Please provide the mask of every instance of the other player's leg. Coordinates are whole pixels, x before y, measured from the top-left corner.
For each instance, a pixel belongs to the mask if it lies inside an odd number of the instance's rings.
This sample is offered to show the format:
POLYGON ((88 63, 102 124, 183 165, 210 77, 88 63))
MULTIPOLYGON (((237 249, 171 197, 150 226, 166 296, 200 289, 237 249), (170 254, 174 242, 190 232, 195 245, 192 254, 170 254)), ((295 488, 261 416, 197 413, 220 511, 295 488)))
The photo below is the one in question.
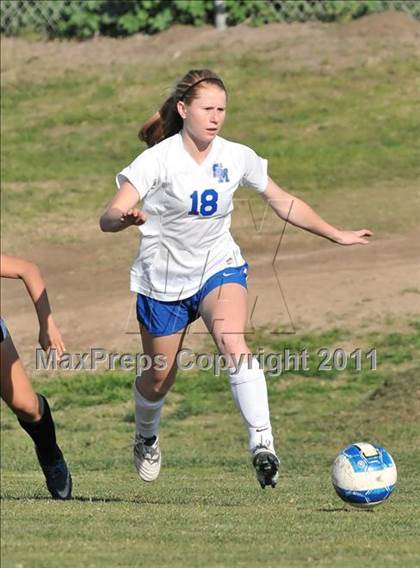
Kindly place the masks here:
POLYGON ((47 488, 54 499, 71 499, 72 482, 70 473, 61 451, 56 441, 55 427, 47 399, 43 396, 35 393, 30 382, 10 336, 9 335, 0 343, 1 355, 1 397, 15 414, 21 426, 33 440, 38 459, 46 479, 47 488))

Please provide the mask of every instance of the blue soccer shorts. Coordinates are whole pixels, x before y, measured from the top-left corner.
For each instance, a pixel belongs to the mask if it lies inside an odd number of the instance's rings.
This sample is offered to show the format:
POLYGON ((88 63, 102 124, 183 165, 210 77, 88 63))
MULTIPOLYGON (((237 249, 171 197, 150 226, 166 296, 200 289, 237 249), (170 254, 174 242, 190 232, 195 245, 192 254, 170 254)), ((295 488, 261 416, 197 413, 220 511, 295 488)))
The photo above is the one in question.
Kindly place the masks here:
POLYGON ((178 332, 200 317, 199 309, 202 301, 212 290, 224 284, 231 283, 238 283, 247 289, 247 278, 248 264, 246 263, 239 267, 227 267, 213 275, 207 280, 199 291, 192 296, 184 299, 173 301, 162 301, 154 299, 139 293, 137 295, 136 311, 138 320, 150 334, 157 337, 170 335, 178 332))
POLYGON ((4 342, 3 341, 8 335, 8 331, 5 323, 3 319, 0 318, 0 342, 4 342))

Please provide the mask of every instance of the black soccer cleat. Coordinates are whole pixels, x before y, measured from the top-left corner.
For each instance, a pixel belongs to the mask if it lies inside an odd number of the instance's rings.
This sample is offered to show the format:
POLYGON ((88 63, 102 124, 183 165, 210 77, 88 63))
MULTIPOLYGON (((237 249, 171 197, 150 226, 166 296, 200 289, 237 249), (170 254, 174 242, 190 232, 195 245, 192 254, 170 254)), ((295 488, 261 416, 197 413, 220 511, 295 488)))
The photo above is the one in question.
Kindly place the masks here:
POLYGON ((280 462, 276 455, 270 450, 263 446, 259 446, 254 450, 252 462, 255 469, 257 478, 263 490, 267 485, 275 488, 278 480, 278 473, 280 462))
POLYGON ((71 499, 72 487, 72 480, 70 472, 62 454, 60 450, 60 456, 52 463, 43 463, 37 450, 37 457, 45 477, 47 487, 53 499, 60 500, 67 500, 71 499))

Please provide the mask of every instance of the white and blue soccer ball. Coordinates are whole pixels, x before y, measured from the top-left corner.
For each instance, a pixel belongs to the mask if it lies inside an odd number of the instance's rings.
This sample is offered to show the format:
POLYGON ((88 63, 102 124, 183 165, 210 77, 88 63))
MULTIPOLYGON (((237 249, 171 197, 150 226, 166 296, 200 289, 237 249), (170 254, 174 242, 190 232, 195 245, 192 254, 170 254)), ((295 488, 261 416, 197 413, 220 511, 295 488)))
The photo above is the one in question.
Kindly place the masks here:
POLYGON ((391 455, 384 448, 368 443, 354 443, 341 450, 334 462, 332 468, 332 483, 339 497, 352 506, 368 508, 378 505, 388 499, 395 487, 397 479, 397 471, 395 463, 391 455))

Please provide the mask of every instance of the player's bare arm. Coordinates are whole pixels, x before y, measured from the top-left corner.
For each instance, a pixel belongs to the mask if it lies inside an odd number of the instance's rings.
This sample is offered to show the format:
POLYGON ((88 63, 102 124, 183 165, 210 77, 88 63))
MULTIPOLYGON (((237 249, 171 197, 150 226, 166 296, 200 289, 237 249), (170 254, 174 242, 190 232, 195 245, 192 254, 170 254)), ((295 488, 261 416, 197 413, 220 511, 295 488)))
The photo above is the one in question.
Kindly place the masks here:
POLYGON ((54 321, 46 289, 39 267, 35 264, 21 258, 5 255, 1 255, 1 263, 0 276, 8 278, 21 279, 24 283, 35 307, 39 323, 39 342, 42 348, 46 351, 49 349, 56 349, 59 357, 64 353, 65 347, 61 334, 54 321))
POLYGON ((139 194, 130 182, 126 181, 122 185, 108 206, 106 210, 100 219, 100 227, 103 232, 118 232, 132 225, 140 226, 146 221, 145 213, 136 207, 139 201, 139 194))
POLYGON ((262 194, 263 198, 267 201, 270 206, 281 219, 285 220, 298 227, 342 245, 365 244, 369 243, 368 237, 372 236, 373 233, 368 229, 356 230, 342 230, 331 225, 321 218, 308 204, 279 187, 271 178, 268 178, 268 184, 266 189, 262 194))

